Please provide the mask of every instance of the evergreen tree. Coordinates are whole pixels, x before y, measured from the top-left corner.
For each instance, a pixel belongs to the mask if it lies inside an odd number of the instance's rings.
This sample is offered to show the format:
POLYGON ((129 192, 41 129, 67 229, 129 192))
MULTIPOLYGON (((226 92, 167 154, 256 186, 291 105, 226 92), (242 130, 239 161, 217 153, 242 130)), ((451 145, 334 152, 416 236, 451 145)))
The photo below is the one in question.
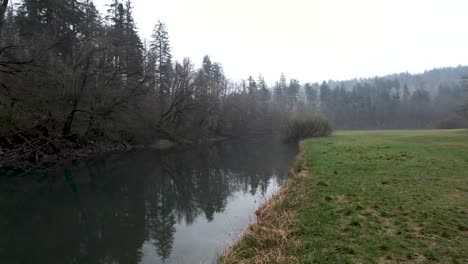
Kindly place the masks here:
POLYGON ((250 77, 249 75, 248 80, 248 91, 249 95, 254 97, 257 93, 257 88, 258 90, 257 84, 251 75, 250 77))
POLYGON ((279 82, 276 83, 274 89, 274 97, 277 104, 284 107, 286 102, 287 88, 287 84, 285 75, 282 72, 280 78, 279 82))
POLYGON ((7 11, 9 1, 7 0, 1 0, 0 3, 0 44, 2 43, 3 27, 4 23, 5 15, 7 11))
POLYGON ((124 3, 121 3, 120 0, 113 0, 113 2, 109 5, 108 14, 106 18, 110 25, 108 31, 108 35, 112 49, 111 50, 111 59, 119 75, 123 82, 122 84, 135 83, 143 75, 143 46, 138 34, 134 21, 132 12, 133 8, 130 0, 128 0, 124 3))
POLYGON ((258 80, 259 93, 259 97, 260 101, 264 103, 270 100, 270 92, 266 83, 262 75, 259 75, 258 80))
POLYGON ((408 87, 407 84, 404 84, 402 97, 402 101, 405 103, 409 103, 408 102, 410 98, 410 92, 408 87))
MULTIPOLYGON (((17 26, 15 22, 15 18, 14 9, 11 5, 9 8, 8 3, 5 10, 6 11, 0 11, 1 12, 6 12, 3 14, 3 18, 0 17, 0 47, 18 44, 17 31, 17 26)), ((7 0, 3 0, 6 1, 7 3, 7 0)))
POLYGON ((326 112, 330 109, 331 105, 331 92, 330 88, 327 83, 324 80, 320 86, 320 92, 321 110, 325 112, 326 112))
POLYGON ((142 67, 143 63, 143 46, 135 25, 133 17, 133 7, 131 1, 127 0, 125 3, 124 13, 125 15, 125 19, 123 24, 124 40, 123 38, 125 49, 125 57, 126 73, 128 78, 132 78, 139 79, 144 71, 142 67))
POLYGON ((306 97, 307 102, 310 107, 314 110, 318 109, 317 108, 318 98, 318 93, 316 89, 309 83, 306 83, 304 86, 304 90, 306 97))
POLYGON ((158 93, 161 98, 168 96, 170 92, 172 70, 172 59, 171 50, 169 42, 169 38, 166 26, 162 21, 158 21, 154 28, 150 45, 150 51, 152 55, 152 62, 154 65, 154 73, 153 80, 155 84, 155 89, 158 93))
POLYGON ((291 110, 298 101, 299 91, 300 93, 301 86, 298 80, 292 79, 291 79, 288 87, 287 88, 287 100, 288 108, 291 110))

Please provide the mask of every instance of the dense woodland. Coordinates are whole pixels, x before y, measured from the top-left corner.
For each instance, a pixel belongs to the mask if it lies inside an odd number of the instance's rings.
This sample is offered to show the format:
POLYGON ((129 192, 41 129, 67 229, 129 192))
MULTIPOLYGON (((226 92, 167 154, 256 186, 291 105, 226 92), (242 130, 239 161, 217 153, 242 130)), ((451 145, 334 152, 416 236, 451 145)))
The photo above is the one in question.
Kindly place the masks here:
POLYGON ((283 76, 272 86, 261 76, 235 82, 228 79, 221 64, 205 57, 197 69, 188 57, 182 61, 173 61, 168 31, 164 22, 157 22, 151 39, 144 43, 140 37, 133 18, 131 0, 109 0, 107 14, 100 14, 91 0, 24 0, 14 6, 7 0, 2 0, 0 11, 0 124, 0 140, 4 148, 13 145, 11 137, 21 137, 23 144, 39 133, 42 137, 55 137, 87 143, 99 141, 114 141, 142 144, 150 143, 162 138, 180 142, 196 142, 210 138, 265 134, 277 131, 289 116, 299 113, 320 112, 331 120, 337 129, 372 129, 458 127, 465 125, 462 120, 464 89, 462 77, 468 73, 468 67, 445 68, 432 70, 421 74, 398 74, 375 78, 344 81, 325 81, 321 83, 303 83, 283 76))
POLYGON ((404 73, 372 78, 337 82, 331 81, 320 84, 304 85, 306 102, 315 102, 319 110, 332 120, 337 128, 350 129, 387 129, 404 128, 408 129, 419 128, 456 128, 465 127, 467 122, 463 120, 463 106, 465 94, 465 84, 462 79, 468 72, 468 66, 460 66, 453 68, 445 68, 435 69, 419 74, 404 73))

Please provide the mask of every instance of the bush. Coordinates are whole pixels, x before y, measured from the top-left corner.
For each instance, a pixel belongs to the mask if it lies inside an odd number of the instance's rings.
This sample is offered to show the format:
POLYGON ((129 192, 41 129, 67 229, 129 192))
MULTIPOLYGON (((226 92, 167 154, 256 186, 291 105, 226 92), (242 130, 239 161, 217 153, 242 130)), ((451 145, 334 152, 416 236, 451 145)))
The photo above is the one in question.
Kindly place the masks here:
POLYGON ((333 130, 331 125, 329 121, 325 118, 321 116, 315 115, 299 115, 301 116, 296 116, 290 119, 284 128, 282 135, 283 141, 288 142, 297 142, 303 139, 313 137, 320 137, 329 136, 333 130))

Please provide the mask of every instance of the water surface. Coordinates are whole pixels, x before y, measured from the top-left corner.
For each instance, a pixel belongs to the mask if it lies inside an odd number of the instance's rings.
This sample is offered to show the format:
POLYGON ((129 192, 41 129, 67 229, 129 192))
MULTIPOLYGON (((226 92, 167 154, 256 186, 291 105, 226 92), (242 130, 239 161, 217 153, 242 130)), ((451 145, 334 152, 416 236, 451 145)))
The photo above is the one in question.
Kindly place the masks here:
POLYGON ((164 151, 136 150, 131 152, 110 154, 97 158, 57 168, 47 173, 0 180, 0 263, 130 263, 212 263, 252 220, 254 210, 277 190, 287 179, 287 172, 297 152, 297 147, 282 144, 271 138, 233 141, 187 149, 164 151))

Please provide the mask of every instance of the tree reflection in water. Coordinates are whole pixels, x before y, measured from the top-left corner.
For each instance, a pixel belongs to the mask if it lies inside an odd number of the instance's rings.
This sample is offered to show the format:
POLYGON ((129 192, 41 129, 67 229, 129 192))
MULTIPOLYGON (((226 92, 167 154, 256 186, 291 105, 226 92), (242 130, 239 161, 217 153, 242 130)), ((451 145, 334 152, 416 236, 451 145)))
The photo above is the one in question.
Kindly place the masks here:
POLYGON ((175 150, 164 152, 141 150, 118 154, 113 154, 50 172, 46 175, 35 175, 26 179, 10 179, 1 183, 0 206, 1 219, 0 226, 0 263, 140 263, 145 253, 142 246, 147 242, 153 244, 155 252, 162 262, 169 259, 173 250, 177 224, 189 226, 202 217, 211 222, 216 214, 225 213, 226 206, 231 200, 234 204, 237 199, 230 199, 232 195, 239 192, 250 195, 265 194, 272 179, 281 184, 286 180, 287 170, 297 150, 294 146, 283 145, 270 139, 257 140, 246 140, 193 148, 188 150, 175 150))

